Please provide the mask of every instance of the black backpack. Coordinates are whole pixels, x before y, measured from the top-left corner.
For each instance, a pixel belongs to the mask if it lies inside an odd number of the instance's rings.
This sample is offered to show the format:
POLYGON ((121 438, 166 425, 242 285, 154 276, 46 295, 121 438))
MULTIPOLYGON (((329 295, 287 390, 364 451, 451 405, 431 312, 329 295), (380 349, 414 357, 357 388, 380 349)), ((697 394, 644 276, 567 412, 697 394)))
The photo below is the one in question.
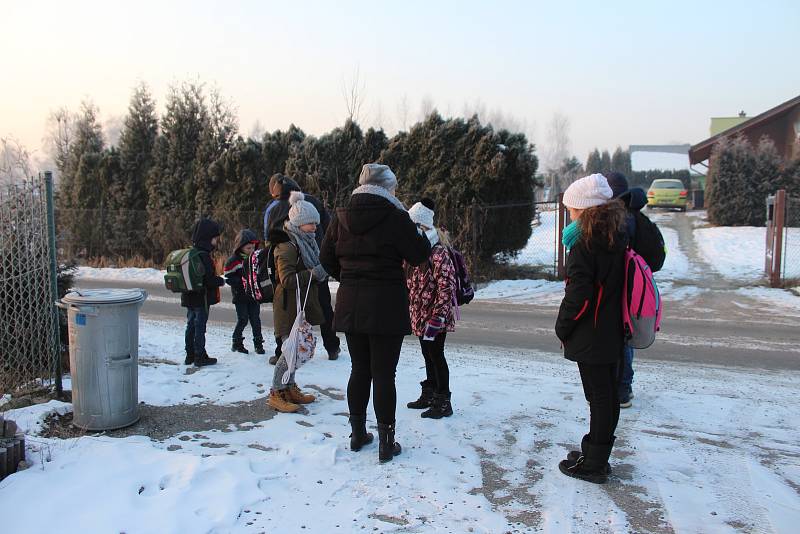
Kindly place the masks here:
POLYGON ((464 257, 460 252, 452 247, 447 247, 450 256, 455 269, 456 286, 455 291, 456 302, 460 306, 470 303, 474 297, 474 289, 471 282, 464 257))
POLYGON ((635 230, 632 242, 632 247, 636 253, 646 261, 652 272, 657 272, 662 268, 666 257, 666 251, 663 237, 657 225, 650 220, 647 216, 640 212, 634 212, 635 230))
POLYGON ((274 289, 277 284, 274 254, 274 248, 271 244, 267 243, 265 248, 257 249, 244 261, 243 268, 242 284, 245 292, 249 297, 259 303, 271 303, 274 299, 274 289))

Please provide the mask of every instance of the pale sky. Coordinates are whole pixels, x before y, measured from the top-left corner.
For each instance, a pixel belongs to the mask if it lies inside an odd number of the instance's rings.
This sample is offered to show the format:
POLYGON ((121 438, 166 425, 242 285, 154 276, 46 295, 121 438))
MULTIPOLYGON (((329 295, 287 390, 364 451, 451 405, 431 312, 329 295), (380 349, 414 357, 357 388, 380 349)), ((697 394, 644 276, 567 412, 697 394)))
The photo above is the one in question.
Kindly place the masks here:
POLYGON ((125 114, 132 87, 141 79, 150 85, 161 112, 169 84, 195 78, 215 86, 237 106, 241 132, 248 135, 257 120, 267 130, 284 129, 292 122, 311 134, 321 134, 343 123, 346 115, 341 85, 358 69, 367 89, 361 125, 383 124, 391 135, 400 127, 398 106, 405 95, 412 119, 418 118, 422 101, 428 99, 445 115, 460 115, 466 106, 479 102, 489 110, 499 110, 525 124, 539 153, 547 142, 547 124, 556 111, 567 116, 571 124, 571 151, 584 161, 590 148, 700 141, 708 136, 709 117, 735 115, 742 109, 752 116, 800 94, 800 3, 796 0, 736 1, 609 2, 554 0, 547 2, 412 1, 238 1, 149 2, 0 0, 0 136, 13 135, 32 151, 40 150, 48 112, 63 105, 77 111, 83 97, 93 99, 105 121, 125 114))

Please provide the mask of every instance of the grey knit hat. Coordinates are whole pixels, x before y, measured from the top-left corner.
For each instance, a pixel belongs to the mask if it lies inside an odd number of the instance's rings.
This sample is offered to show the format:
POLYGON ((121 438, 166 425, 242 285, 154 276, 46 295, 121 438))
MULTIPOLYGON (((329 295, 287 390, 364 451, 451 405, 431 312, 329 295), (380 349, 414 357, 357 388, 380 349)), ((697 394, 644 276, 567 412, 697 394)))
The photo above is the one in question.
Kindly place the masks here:
POLYGON ((288 214, 289 221, 294 225, 298 227, 307 224, 320 224, 320 217, 319 213, 313 204, 304 200, 304 194, 298 191, 291 191, 289 198, 289 202, 290 206, 288 214))
POLYGON ((387 190, 391 191, 397 188, 398 183, 397 178, 388 165, 371 163, 363 165, 359 180, 359 185, 372 185, 379 186, 387 190))

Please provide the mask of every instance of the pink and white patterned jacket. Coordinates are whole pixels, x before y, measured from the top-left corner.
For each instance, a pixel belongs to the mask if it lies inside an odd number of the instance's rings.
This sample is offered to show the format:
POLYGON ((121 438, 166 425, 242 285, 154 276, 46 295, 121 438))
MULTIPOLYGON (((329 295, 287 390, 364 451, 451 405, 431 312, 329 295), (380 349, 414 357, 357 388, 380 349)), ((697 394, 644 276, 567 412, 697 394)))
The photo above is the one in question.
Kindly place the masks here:
POLYGON ((453 332, 455 328, 454 292, 456 287, 455 270, 450 255, 444 246, 437 244, 432 249, 430 260, 420 266, 411 268, 407 278, 407 284, 409 291, 411 325, 413 334, 417 336, 423 336, 428 321, 434 317, 444 317, 446 332, 453 332))

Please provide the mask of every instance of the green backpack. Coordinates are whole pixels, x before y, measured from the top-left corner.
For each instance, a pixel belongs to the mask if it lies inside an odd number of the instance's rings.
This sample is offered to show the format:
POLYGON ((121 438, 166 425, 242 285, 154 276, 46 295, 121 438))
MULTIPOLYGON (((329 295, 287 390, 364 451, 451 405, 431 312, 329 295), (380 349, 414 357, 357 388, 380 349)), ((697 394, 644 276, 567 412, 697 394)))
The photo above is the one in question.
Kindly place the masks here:
POLYGON ((165 285, 168 290, 177 293, 181 293, 199 291, 203 289, 203 281, 205 270, 200 255, 200 251, 195 248, 190 248, 172 251, 168 256, 166 262, 166 273, 164 276, 165 285))

